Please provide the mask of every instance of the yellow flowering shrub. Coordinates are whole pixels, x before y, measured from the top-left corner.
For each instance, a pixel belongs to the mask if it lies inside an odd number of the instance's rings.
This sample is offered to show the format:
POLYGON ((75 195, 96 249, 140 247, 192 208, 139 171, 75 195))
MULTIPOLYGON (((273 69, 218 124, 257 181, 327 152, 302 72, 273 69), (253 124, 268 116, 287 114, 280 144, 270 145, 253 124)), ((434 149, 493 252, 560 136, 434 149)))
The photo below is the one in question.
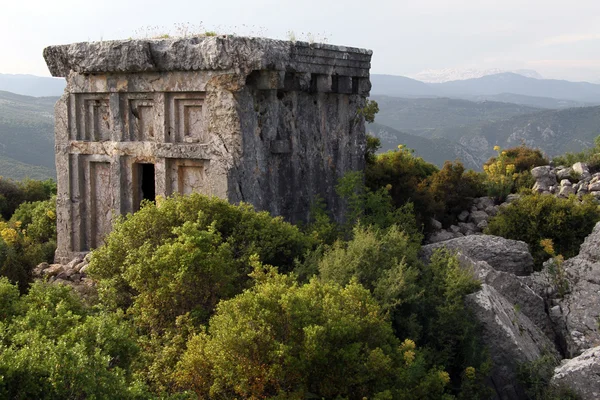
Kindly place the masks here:
POLYGON ((0 231, 0 235, 6 244, 13 246, 17 243, 19 239, 19 235, 17 231, 15 229, 11 228, 5 228, 0 231))
POLYGON ((506 151, 501 151, 500 146, 494 146, 494 150, 499 154, 493 161, 484 165, 483 168, 486 175, 486 183, 488 195, 499 201, 503 201, 506 197, 513 189, 515 180, 517 177, 515 165, 508 160, 508 155, 506 151))

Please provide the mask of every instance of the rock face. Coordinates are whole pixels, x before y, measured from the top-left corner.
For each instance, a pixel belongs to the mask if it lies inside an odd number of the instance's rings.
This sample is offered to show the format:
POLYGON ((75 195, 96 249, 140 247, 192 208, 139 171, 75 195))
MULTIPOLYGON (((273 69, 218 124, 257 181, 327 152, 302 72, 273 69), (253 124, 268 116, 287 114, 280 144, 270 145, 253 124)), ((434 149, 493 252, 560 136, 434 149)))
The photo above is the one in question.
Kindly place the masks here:
POLYGON ((578 256, 565 261, 563 265, 568 283, 568 292, 562 299, 556 298, 551 300, 554 305, 552 315, 553 321, 559 329, 565 343, 567 356, 576 357, 585 350, 600 345, 600 331, 599 327, 600 315, 600 222, 582 245, 578 256))
POLYGON ((503 271, 519 275, 527 275, 533 271, 533 259, 529 251, 526 243, 519 241, 511 240, 500 237, 488 235, 471 235, 457 238, 423 246, 422 253, 425 258, 429 258, 436 249, 443 247, 458 251, 474 260, 487 262, 490 266, 499 271, 503 271))
POLYGON ((143 199, 195 192, 221 197, 235 203, 244 201, 294 222, 307 220, 312 200, 319 195, 337 220, 342 218, 344 207, 334 189, 337 180, 347 172, 363 170, 366 139, 362 110, 370 90, 369 74, 371 51, 354 48, 263 39, 219 36, 178 39, 137 40, 73 44, 45 48, 44 56, 52 75, 67 77, 67 90, 56 106, 56 136, 58 245, 56 260, 64 263, 102 244, 115 216, 136 211, 143 199))
POLYGON ((596 347, 587 350, 577 357, 569 360, 565 360, 560 366, 555 369, 552 383, 570 388, 583 400, 596 400, 600 398, 600 364, 600 347, 596 347))
POLYGON ((542 332, 522 313, 510 302, 495 289, 484 283, 481 290, 466 297, 466 303, 482 326, 482 337, 484 342, 489 349, 493 364, 491 376, 492 384, 501 399, 514 400, 526 398, 524 390, 518 382, 515 372, 520 364, 536 360, 546 352, 553 354, 558 358, 554 346, 542 332))

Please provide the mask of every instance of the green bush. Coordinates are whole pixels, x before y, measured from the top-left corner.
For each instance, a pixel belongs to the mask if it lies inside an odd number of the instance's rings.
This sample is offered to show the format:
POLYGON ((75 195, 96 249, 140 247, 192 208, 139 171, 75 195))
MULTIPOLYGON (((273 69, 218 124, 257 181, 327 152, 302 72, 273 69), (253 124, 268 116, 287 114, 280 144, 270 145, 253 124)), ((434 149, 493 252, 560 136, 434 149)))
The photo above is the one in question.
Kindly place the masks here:
POLYGON ((107 399, 116 398, 144 398, 135 388, 129 369, 138 350, 133 329, 124 321, 122 314, 93 314, 72 291, 68 286, 34 283, 28 294, 19 297, 17 289, 4 278, 0 278, 0 289, 3 304, 0 325, 0 397, 15 399, 44 398, 50 399, 85 398, 107 399))
POLYGON ((26 291, 27 287, 31 280, 32 269, 39 263, 52 261, 56 247, 56 229, 55 198, 49 200, 30 203, 22 203, 17 209, 9 222, 0 222, 0 276, 5 276, 12 282, 18 284, 22 292, 26 291))
POLYGON ((190 312, 200 320, 207 318, 215 304, 222 298, 241 292, 246 286, 250 257, 255 254, 263 261, 276 266, 284 272, 292 271, 295 258, 301 258, 316 242, 310 237, 305 235, 296 227, 264 212, 256 212, 248 204, 232 205, 223 200, 195 194, 157 200, 157 204, 148 203, 138 212, 118 220, 105 240, 105 245, 93 252, 88 273, 100 281, 100 294, 104 304, 129 309, 139 318, 138 322, 154 330, 161 330, 174 326, 177 316, 190 312))
POLYGON ((258 267, 253 275, 257 282, 252 288, 232 299, 220 303, 206 333, 200 333, 191 339, 174 376, 182 389, 193 389, 200 398, 272 398, 299 399, 312 398, 385 399, 400 398, 404 399, 447 398, 444 394, 449 379, 447 373, 437 368, 427 368, 424 364, 421 352, 410 339, 402 342, 395 337, 388 321, 368 292, 355 281, 344 287, 331 283, 325 283, 315 278, 305 285, 299 286, 292 277, 278 274, 271 269, 258 267))
POLYGON ((479 288, 479 283, 462 267, 454 256, 445 252, 437 252, 428 265, 422 264, 418 258, 419 244, 414 242, 408 235, 394 226, 388 229, 377 229, 357 226, 354 231, 353 239, 347 242, 338 242, 324 253, 319 263, 319 270, 321 279, 343 285, 353 281, 359 282, 370 291, 381 307, 391 315, 397 337, 414 339, 425 351, 427 365, 442 365, 449 373, 455 387, 459 387, 463 384, 470 384, 472 393, 486 392, 483 382, 489 369, 486 365, 487 359, 479 342, 478 327, 464 305, 464 297, 479 288), (469 367, 476 369, 475 378, 463 379, 464 370, 469 367))
POLYGON ((447 227, 457 221, 457 217, 462 211, 467 210, 471 207, 473 198, 480 197, 485 195, 484 176, 471 171, 465 172, 464 166, 460 161, 452 162, 446 161, 442 169, 429 177, 421 185, 426 186, 436 204, 435 208, 437 211, 433 217, 437 219, 447 227))
POLYGON ((564 199, 549 195, 537 194, 528 194, 500 209, 499 213, 489 221, 486 233, 511 239, 524 241, 528 244, 535 262, 536 269, 541 269, 543 263, 548 257, 540 243, 542 239, 551 239, 554 245, 555 252, 567 258, 577 255, 580 247, 587 235, 591 233, 595 225, 600 219, 600 210, 595 200, 587 196, 580 200, 574 196, 564 199))
POLYGON ((413 203, 418 225, 423 226, 428 233, 431 227, 429 218, 439 211, 439 205, 433 198, 426 186, 420 185, 424 180, 439 170, 436 166, 425 161, 419 157, 415 157, 412 150, 400 145, 398 151, 391 151, 376 156, 373 163, 368 163, 365 173, 365 179, 366 185, 372 192, 376 192, 386 187, 393 201, 393 205, 398 208, 408 203, 413 203))

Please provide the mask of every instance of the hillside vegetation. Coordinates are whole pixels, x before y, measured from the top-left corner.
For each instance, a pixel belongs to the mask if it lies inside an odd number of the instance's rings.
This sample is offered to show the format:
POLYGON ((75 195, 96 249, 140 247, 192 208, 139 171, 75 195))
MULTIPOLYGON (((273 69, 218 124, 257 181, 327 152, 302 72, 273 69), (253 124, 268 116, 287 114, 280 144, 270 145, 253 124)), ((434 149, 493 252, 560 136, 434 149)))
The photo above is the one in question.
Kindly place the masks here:
POLYGON ((59 98, 54 97, 40 98, 22 96, 7 92, 0 92, 0 176, 19 180, 28 177, 36 179, 55 178, 54 153, 54 105, 59 98))

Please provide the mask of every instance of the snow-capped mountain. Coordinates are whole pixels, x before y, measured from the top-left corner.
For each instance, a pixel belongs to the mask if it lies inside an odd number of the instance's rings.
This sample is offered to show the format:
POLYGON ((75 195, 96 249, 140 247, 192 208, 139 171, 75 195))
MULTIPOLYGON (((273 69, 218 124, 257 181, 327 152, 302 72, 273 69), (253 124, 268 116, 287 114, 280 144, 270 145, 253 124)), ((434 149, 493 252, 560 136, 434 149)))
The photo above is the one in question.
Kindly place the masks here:
POLYGON ((540 74, 533 70, 522 69, 516 70, 509 70, 496 68, 490 69, 475 69, 471 68, 465 69, 447 68, 435 70, 433 69, 428 69, 420 72, 415 75, 411 76, 411 78, 424 82, 431 83, 440 83, 452 81, 472 79, 506 72, 510 72, 531 78, 540 79, 544 79, 540 74))

